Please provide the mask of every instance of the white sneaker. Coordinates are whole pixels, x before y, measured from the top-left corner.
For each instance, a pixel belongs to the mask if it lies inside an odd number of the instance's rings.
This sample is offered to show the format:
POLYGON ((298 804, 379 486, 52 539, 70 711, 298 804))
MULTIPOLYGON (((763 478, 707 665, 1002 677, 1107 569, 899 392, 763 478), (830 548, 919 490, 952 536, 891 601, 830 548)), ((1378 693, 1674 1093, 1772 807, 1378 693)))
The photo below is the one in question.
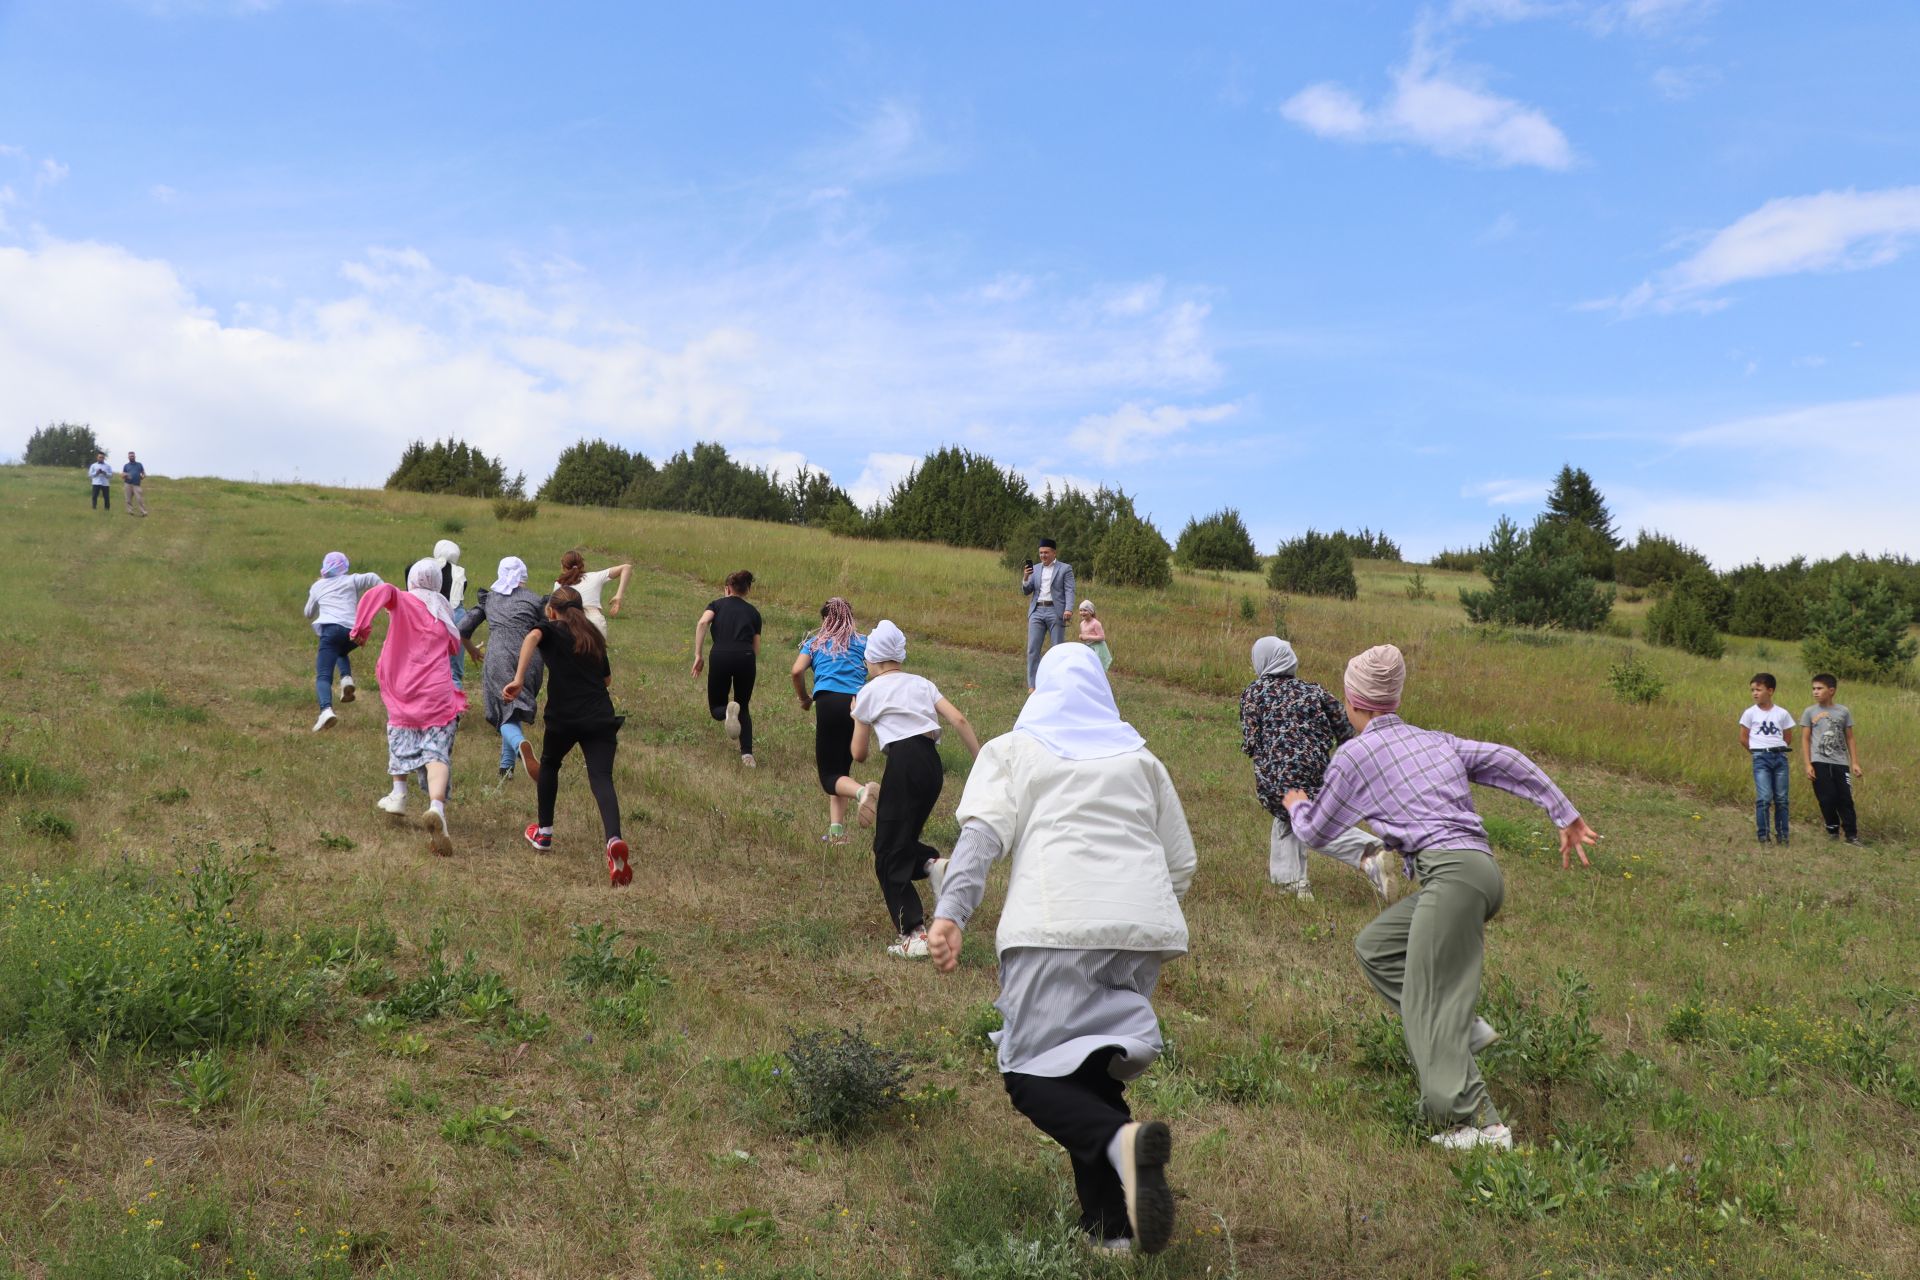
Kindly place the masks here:
POLYGON ((755 759, 752 754, 748 753, 741 756, 741 763, 744 768, 757 768, 755 759))
POLYGON ((317 733, 332 727, 337 723, 337 717, 332 707, 322 709, 313 727, 313 732, 317 733))
POLYGON ((1514 1144, 1510 1129, 1505 1124, 1497 1124, 1483 1128, 1470 1125, 1462 1125, 1443 1133, 1433 1135, 1429 1140, 1434 1144, 1449 1150, 1466 1150, 1482 1146, 1511 1151, 1514 1144))
POLYGON ((1280 886, 1283 892, 1292 893, 1298 901, 1307 902, 1315 901, 1308 881, 1304 879, 1286 883, 1280 886))
POLYGON ((352 676, 345 676, 341 681, 340 702, 344 704, 351 703, 356 700, 356 687, 352 676))
POLYGON ((1160 1122, 1126 1124, 1120 1131, 1121 1157, 1117 1171, 1122 1182, 1129 1219, 1133 1228, 1134 1249, 1143 1254, 1155 1254, 1165 1249, 1171 1240, 1175 1211, 1174 1199, 1165 1177, 1165 1166, 1171 1155, 1171 1136, 1168 1127, 1160 1122))
POLYGON ((422 818, 422 824, 428 836, 430 850, 434 855, 442 857, 452 856, 454 849, 443 811, 430 809, 422 818))
POLYGON ((1476 1056, 1500 1039, 1500 1033, 1484 1018, 1476 1016, 1470 1025, 1469 1036, 1469 1051, 1476 1056))
POLYGON ((908 935, 900 935, 894 944, 888 946, 887 951, 889 955, 902 958, 927 958, 930 954, 926 932, 923 927, 908 935))
POLYGON ((856 799, 857 807, 857 820, 862 827, 871 827, 875 824, 877 812, 877 802, 881 787, 880 782, 870 782, 859 787, 856 799))
POLYGON ((376 802, 378 808, 387 813, 397 815, 404 815, 407 807, 407 798, 404 792, 390 792, 376 802))
POLYGON ((725 731, 729 739, 738 740, 741 735, 740 712, 740 704, 736 701, 729 701, 726 705, 724 718, 725 726, 725 731))
POLYGON ((1373 852, 1362 858, 1360 868, 1372 884, 1376 892, 1383 900, 1391 899, 1392 894, 1386 863, 1387 852, 1384 846, 1376 846, 1373 852))

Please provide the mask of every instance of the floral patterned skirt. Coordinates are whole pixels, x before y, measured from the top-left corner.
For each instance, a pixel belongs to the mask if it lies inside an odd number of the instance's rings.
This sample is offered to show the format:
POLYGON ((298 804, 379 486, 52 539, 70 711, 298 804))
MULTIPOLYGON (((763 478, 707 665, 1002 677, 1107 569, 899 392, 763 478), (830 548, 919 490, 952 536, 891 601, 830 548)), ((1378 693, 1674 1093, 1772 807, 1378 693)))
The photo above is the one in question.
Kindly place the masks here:
POLYGON ((411 774, 431 762, 450 765, 454 740, 458 722, 457 718, 439 726, 424 728, 407 728, 389 725, 387 731, 389 754, 389 776, 399 777, 411 774))

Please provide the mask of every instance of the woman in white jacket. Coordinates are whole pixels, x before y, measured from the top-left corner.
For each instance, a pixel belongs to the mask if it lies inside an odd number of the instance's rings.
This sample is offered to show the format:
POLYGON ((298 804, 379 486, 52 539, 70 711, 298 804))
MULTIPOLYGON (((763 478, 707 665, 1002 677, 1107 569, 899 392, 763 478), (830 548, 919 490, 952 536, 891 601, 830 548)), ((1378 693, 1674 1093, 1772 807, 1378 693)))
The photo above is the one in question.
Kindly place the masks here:
POLYGON ((957 963, 964 927, 982 898, 990 862, 1005 854, 1013 863, 997 935, 1003 1028, 995 1037, 1003 1079, 1014 1106, 1070 1153, 1085 1231, 1103 1248, 1158 1253, 1172 1237, 1173 1200, 1164 1175, 1172 1138, 1164 1122, 1132 1123, 1123 1083, 1145 1072, 1164 1047, 1150 1000, 1162 963, 1187 951, 1188 933, 1179 904, 1197 865, 1191 835, 1170 776, 1133 728, 1121 720, 1098 656, 1087 646, 1063 645, 1048 651, 1014 731, 984 745, 956 810, 962 832, 947 866, 936 867, 939 898, 928 942, 938 970, 950 973, 957 963))

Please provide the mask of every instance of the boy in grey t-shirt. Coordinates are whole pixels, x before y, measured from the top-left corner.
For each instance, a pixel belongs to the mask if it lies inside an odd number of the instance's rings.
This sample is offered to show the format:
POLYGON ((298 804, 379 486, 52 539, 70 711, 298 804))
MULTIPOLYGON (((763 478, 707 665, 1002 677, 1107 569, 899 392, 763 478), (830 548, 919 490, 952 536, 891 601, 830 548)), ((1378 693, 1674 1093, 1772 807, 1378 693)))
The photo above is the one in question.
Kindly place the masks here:
POLYGON ((1852 792, 1852 779, 1861 776, 1856 750, 1853 719, 1848 708, 1836 702, 1837 680, 1833 675, 1824 673, 1813 676, 1812 689, 1816 702, 1803 713, 1803 759, 1807 776, 1812 783, 1829 838, 1838 839, 1843 834, 1848 844, 1860 844, 1852 792))

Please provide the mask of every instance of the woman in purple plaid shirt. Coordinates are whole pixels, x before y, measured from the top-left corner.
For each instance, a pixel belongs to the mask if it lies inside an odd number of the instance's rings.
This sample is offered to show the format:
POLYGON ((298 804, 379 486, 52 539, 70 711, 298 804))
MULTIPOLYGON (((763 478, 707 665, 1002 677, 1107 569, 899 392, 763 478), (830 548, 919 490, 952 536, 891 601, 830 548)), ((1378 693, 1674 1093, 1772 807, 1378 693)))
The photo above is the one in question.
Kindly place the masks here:
POLYGON ((1484 955, 1484 926, 1501 908, 1505 888, 1484 829, 1472 805, 1471 783, 1497 787, 1542 806, 1559 829, 1564 868, 1598 838, 1547 774, 1511 747, 1462 739, 1406 724, 1396 713, 1405 684, 1405 661, 1397 647, 1384 644, 1355 657, 1344 673, 1348 715, 1359 733, 1336 752, 1317 798, 1295 789, 1284 797, 1295 835, 1312 847, 1365 820, 1389 847, 1400 850, 1408 875, 1418 874, 1420 890, 1387 908, 1356 937, 1355 951, 1371 984, 1399 1013, 1420 1084, 1424 1111, 1443 1130, 1431 1140, 1452 1150, 1487 1145, 1510 1149, 1513 1137, 1492 1103, 1473 1057, 1499 1034, 1475 1014, 1484 955))

